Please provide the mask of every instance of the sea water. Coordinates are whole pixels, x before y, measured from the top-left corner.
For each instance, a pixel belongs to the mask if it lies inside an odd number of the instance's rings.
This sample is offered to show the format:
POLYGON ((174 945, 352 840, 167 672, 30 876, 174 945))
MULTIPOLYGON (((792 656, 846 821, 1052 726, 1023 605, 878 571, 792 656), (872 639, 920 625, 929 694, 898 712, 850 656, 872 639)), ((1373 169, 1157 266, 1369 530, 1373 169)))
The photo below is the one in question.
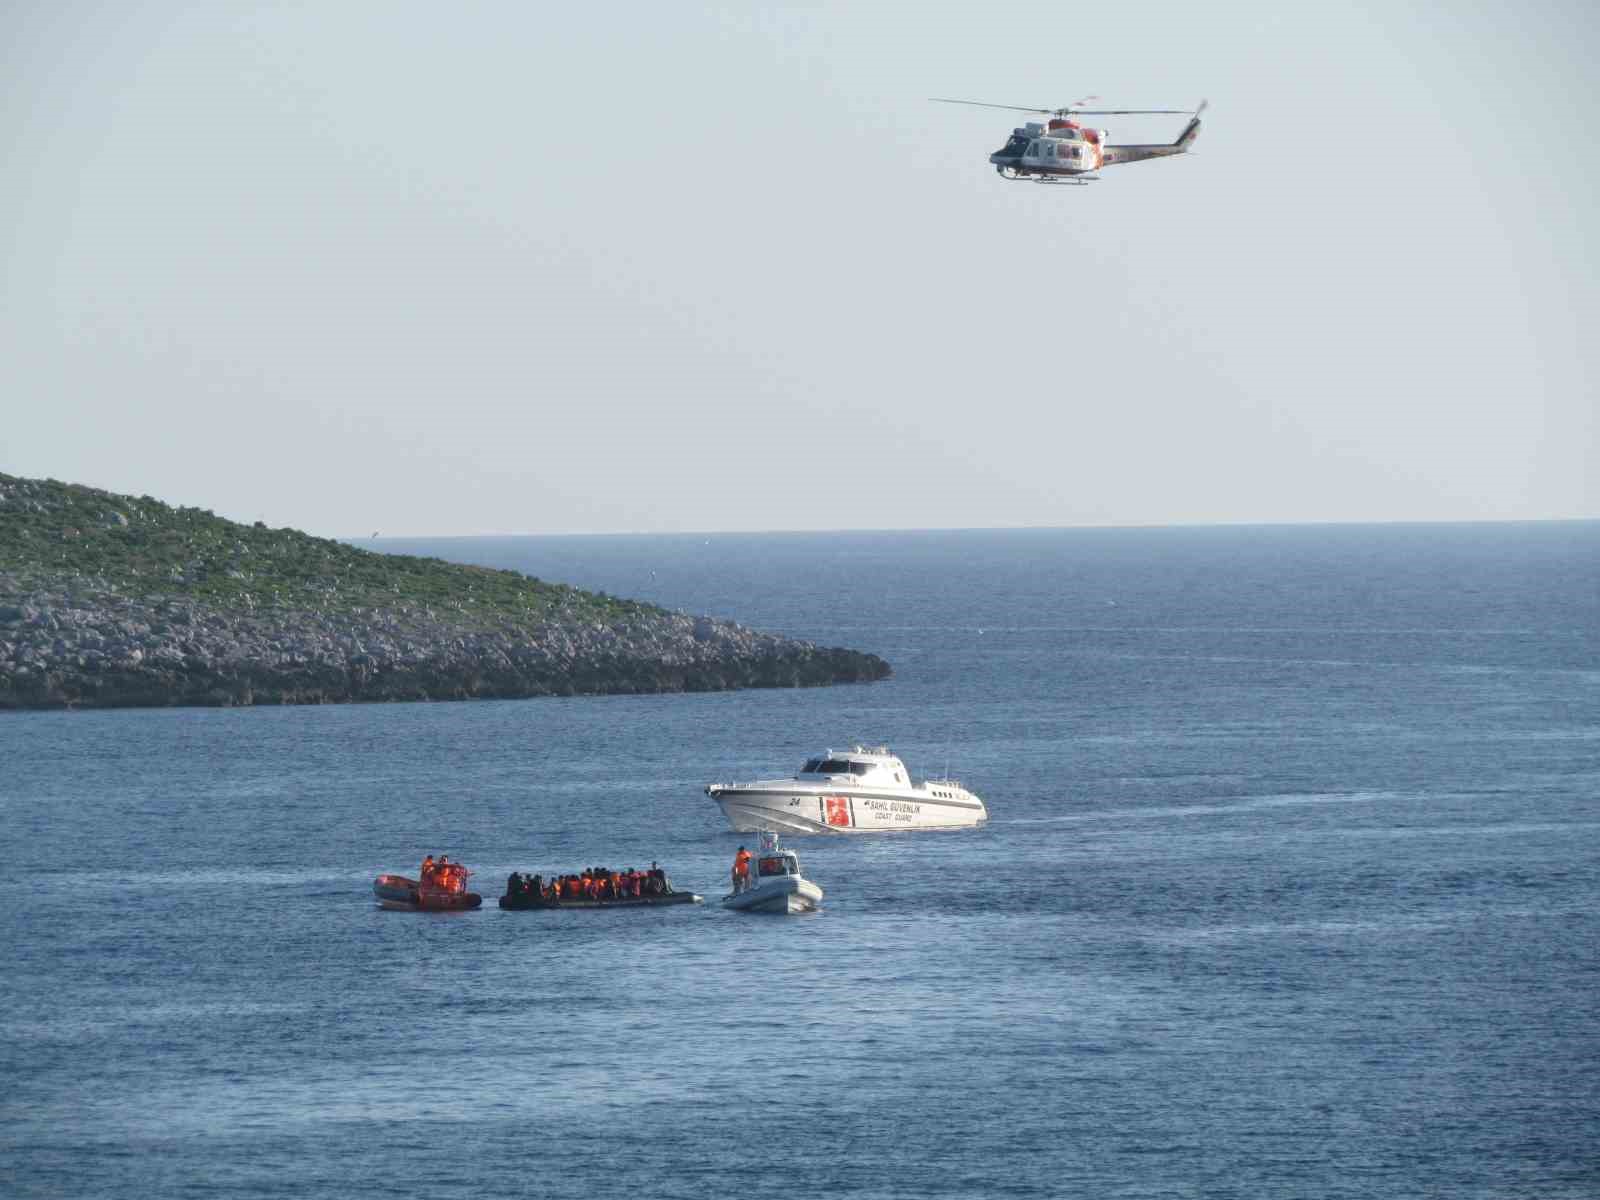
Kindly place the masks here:
POLYGON ((476 539, 377 545, 498 566, 885 656, 895 675, 878 685, 722 694, 307 708, 39 713, 0 717, 0 817, 7 866, 0 892, 0 1192, 8 1196, 267 1197, 606 1195, 1035 1196, 1595 1197, 1600 1179, 1600 523, 476 539), (917 776, 955 775, 988 801, 990 822, 977 830, 788 839, 827 896, 814 917, 740 916, 717 906, 738 844, 703 784, 790 773, 809 755, 857 741, 890 744, 917 776), (643 866, 655 859, 708 904, 652 911, 502 912, 494 904, 508 872, 643 866), (433 853, 471 865, 486 908, 437 916, 380 911, 370 882, 433 853))

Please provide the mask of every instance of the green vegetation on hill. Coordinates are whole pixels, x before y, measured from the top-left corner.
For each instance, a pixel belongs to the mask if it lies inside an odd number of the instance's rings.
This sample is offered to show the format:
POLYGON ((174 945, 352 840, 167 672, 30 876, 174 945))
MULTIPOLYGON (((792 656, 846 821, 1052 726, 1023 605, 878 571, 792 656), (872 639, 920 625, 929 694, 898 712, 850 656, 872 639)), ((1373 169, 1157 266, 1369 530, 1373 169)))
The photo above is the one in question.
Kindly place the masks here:
POLYGON ((519 625, 554 618, 609 622, 660 610, 652 606, 543 582, 516 572, 448 563, 438 559, 381 554, 293 530, 232 522, 200 508, 170 506, 149 496, 135 498, 80 485, 0 475, 0 568, 23 585, 74 576, 90 586, 131 596, 186 597, 227 608, 312 610, 332 614, 421 606, 469 626, 519 625))
POLYGON ((812 643, 537 580, 515 572, 452 564, 436 559, 381 554, 291 530, 242 525, 203 511, 81 486, 0 475, 0 711, 34 708, 328 703, 722 690, 731 688, 814 686, 885 679, 891 667, 875 655, 812 643))

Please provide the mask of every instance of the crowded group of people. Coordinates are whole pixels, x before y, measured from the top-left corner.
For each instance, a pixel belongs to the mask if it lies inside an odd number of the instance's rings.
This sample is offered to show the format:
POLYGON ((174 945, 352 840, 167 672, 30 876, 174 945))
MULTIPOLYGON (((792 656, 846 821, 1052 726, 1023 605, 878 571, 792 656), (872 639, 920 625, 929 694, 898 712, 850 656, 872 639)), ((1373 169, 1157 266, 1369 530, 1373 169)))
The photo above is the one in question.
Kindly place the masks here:
POLYGON ((546 880, 539 874, 512 873, 508 879, 506 895, 512 898, 554 904, 566 901, 619 901, 665 895, 672 891, 671 883, 664 871, 653 861, 647 871, 631 867, 621 871, 603 867, 589 867, 579 873, 563 875, 546 880))
POLYGON ((459 892, 465 890, 466 880, 470 873, 463 864, 451 862, 447 856, 442 855, 437 858, 430 854, 422 862, 419 874, 421 884, 450 891, 459 892))

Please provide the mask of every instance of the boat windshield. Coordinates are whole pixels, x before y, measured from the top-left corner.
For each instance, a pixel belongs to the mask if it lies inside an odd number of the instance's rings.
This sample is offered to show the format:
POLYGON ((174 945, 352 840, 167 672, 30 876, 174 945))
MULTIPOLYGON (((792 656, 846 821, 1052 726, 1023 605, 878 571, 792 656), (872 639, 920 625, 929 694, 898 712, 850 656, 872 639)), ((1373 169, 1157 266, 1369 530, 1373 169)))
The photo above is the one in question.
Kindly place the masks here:
POLYGON ((807 762, 803 770, 808 773, 839 775, 849 774, 864 775, 872 770, 872 764, 868 763, 834 759, 814 759, 807 762))

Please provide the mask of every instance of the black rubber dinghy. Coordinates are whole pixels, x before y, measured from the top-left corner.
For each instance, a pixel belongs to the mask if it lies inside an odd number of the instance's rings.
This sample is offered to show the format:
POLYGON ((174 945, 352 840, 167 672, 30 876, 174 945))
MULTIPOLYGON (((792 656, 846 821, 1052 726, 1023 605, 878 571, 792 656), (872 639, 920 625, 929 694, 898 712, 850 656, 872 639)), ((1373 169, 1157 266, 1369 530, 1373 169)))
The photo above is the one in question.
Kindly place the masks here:
POLYGON ((499 908, 511 910, 619 909, 703 903, 703 897, 695 893, 675 891, 663 894, 600 900, 582 899, 549 900, 531 895, 502 895, 499 899, 499 908))

